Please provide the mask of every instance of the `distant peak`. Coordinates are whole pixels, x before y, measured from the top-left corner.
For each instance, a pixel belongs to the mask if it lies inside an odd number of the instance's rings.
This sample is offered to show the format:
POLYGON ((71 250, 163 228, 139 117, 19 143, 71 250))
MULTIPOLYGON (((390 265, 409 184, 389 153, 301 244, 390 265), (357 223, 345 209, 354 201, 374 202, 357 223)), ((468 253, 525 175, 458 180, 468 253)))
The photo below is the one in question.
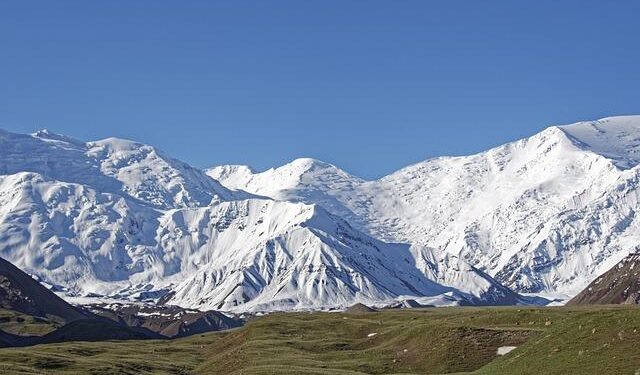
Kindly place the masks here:
POLYGON ((640 115, 622 115, 618 116, 613 116, 602 118, 594 122, 605 123, 616 123, 629 122, 633 122, 637 124, 640 124, 640 115))
POLYGON ((84 142, 78 140, 70 137, 52 132, 47 129, 41 129, 31 134, 32 137, 49 140, 59 141, 66 142, 77 145, 83 145, 84 142))
MULTIPOLYGON (((132 140, 114 137, 110 137, 101 140, 90 142, 90 145, 95 146, 100 146, 107 147, 116 151, 124 151, 137 149, 146 145, 132 140)), ((151 145, 147 147, 152 147, 151 145)))
POLYGON ((40 138, 54 139, 67 138, 66 136, 49 131, 51 130, 45 129, 41 129, 31 134, 32 136, 40 138))
POLYGON ((594 129, 601 128, 601 130, 625 130, 630 128, 635 129, 640 129, 640 115, 627 115, 623 116, 615 116, 607 117, 596 120, 586 121, 582 121, 571 124, 557 126, 564 130, 568 130, 584 128, 592 128, 594 129))
POLYGON ((249 165, 233 164, 228 164, 224 165, 220 165, 207 169, 207 171, 213 171, 211 172, 217 171, 221 172, 230 173, 241 171, 245 171, 251 173, 255 173, 255 172, 252 167, 248 166, 249 165))
POLYGON ((316 159, 310 158, 298 158, 284 166, 289 167, 297 169, 309 170, 313 169, 322 168, 338 168, 333 165, 316 159))
POLYGON ((317 159, 306 157, 301 157, 303 158, 298 158, 292 161, 291 164, 304 164, 306 165, 310 164, 329 165, 329 164, 324 162, 317 159))
POLYGON ((557 127, 563 132, 580 147, 584 149, 601 155, 611 160, 618 168, 625 169, 633 167, 640 163, 640 116, 637 115, 633 116, 623 116, 609 117, 594 121, 586 121, 557 127))
POLYGON ((46 129, 43 129, 39 130, 32 134, 33 135, 39 137, 47 137, 53 134, 52 132, 45 128, 46 129))
POLYGON ((255 174, 254 170, 250 167, 246 165, 220 165, 205 170, 205 173, 210 177, 216 180, 220 181, 224 181, 230 178, 239 178, 244 181, 248 180, 255 174))

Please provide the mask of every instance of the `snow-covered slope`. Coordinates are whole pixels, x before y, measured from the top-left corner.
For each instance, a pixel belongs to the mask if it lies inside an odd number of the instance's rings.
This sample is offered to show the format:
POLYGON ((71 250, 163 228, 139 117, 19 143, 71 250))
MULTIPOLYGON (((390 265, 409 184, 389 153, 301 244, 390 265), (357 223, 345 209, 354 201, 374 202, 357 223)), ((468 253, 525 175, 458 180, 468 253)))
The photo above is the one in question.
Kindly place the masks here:
MULTIPOLYGON (((635 249, 640 239, 640 224, 636 218, 640 153, 640 116, 624 116, 549 128, 536 135, 471 156, 434 158, 408 167, 375 181, 364 181, 327 164, 303 158, 282 167, 257 174, 242 166, 212 168, 208 173, 226 186, 279 199, 321 204, 330 211, 345 218, 359 229, 377 238, 420 245, 429 248, 439 263, 449 259, 463 260, 518 291, 572 295, 635 249)), ((448 286, 463 287, 466 280, 443 280, 448 286)))
MULTIPOLYGON (((125 140, 114 139, 85 143, 43 131, 30 136, 0 132, 0 255, 30 273, 72 296, 96 294, 126 299, 162 297, 163 302, 185 306, 232 311, 345 307, 360 301, 373 304, 408 298, 423 298, 441 303, 510 304, 527 301, 459 258, 437 258, 426 246, 383 242, 354 229, 348 221, 329 213, 319 205, 272 200, 225 188, 207 175, 148 146, 125 140), (453 281, 464 286, 449 288, 453 281)), ((306 160, 296 167, 300 170, 313 171, 315 162, 306 160)), ((297 173, 282 174, 282 182, 297 173)), ((318 177, 325 184, 333 183, 318 177)))
MULTIPOLYGON (((217 180, 223 182, 228 188, 241 190, 283 201, 299 201, 318 204, 335 214, 346 219, 352 224, 363 219, 358 215, 354 214, 348 203, 353 201, 355 205, 366 200, 366 196, 362 195, 354 197, 348 194, 359 194, 359 188, 365 181, 346 172, 330 164, 309 158, 301 158, 281 167, 256 174, 249 166, 230 165, 215 167, 207 171, 208 175, 217 180)), ((361 222, 359 226, 364 226, 361 222)))
POLYGON ((620 117, 608 118, 597 121, 583 122, 575 124, 559 127, 564 132, 582 148, 589 151, 599 154, 611 160, 617 166, 621 169, 627 169, 632 168, 640 163, 640 132, 638 123, 640 120, 640 116, 624 116, 620 117))
POLYGON ((194 274, 176 287, 165 301, 182 305, 227 310, 233 310, 243 303, 242 308, 255 310, 348 307, 356 301, 377 304, 407 296, 431 297, 447 293, 454 302, 478 304, 515 304, 523 301, 520 297, 474 269, 466 266, 449 272, 469 281, 465 290, 456 290, 439 284, 437 265, 432 263, 433 256, 425 249, 404 244, 390 244, 372 238, 354 229, 346 222, 316 205, 252 199, 229 202, 203 209, 179 210, 163 218, 160 244, 170 243, 178 254, 176 258, 193 266, 194 274))
POLYGON ((119 194, 159 208, 189 207, 206 205, 213 199, 231 199, 233 194, 203 172, 184 163, 166 156, 153 147, 122 139, 111 138, 100 141, 85 143, 43 130, 31 135, 15 134, 0 130, 0 175, 9 175, 21 172, 34 172, 49 180, 80 184, 102 192, 119 194))
POLYGON ((169 291, 166 302, 183 306, 234 311, 253 309, 315 308, 344 307, 359 301, 371 303, 392 300, 400 296, 431 296, 448 293, 451 300, 466 303, 518 303, 516 295, 473 270, 464 268, 459 274, 474 281, 472 290, 458 291, 438 284, 438 269, 428 261, 433 257, 422 249, 414 249, 404 244, 389 244, 376 240, 353 229, 343 220, 314 205, 255 199, 213 203, 208 207, 175 209, 162 212, 110 194, 103 194, 81 185, 45 181, 36 173, 20 173, 2 179, 2 213, 0 217, 0 255, 52 284, 64 287, 72 295, 92 293, 126 298, 161 290, 169 291), (420 253, 418 268, 414 255, 420 253))
POLYGON ((390 245, 377 241, 354 230, 345 222, 330 215, 318 206, 263 200, 246 200, 224 203, 215 207, 193 210, 181 210, 165 217, 161 242, 173 243, 176 252, 185 252, 175 258, 193 264, 193 275, 178 285, 168 302, 191 306, 230 310, 241 304, 261 309, 347 306, 357 300, 371 302, 392 299, 401 295, 419 295, 430 296, 451 291, 428 279, 413 265, 408 245, 390 245))

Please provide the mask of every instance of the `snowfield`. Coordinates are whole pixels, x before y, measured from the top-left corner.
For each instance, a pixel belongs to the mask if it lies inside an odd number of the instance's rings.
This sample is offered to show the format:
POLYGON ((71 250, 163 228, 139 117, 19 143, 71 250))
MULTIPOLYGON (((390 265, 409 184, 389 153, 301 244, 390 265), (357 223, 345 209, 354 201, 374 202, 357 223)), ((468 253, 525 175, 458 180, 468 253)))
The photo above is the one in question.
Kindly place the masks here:
POLYGON ((635 214, 638 203, 640 148, 640 116, 626 116, 549 128, 538 134, 473 156, 432 158, 374 181, 365 181, 324 162, 303 158, 278 168, 257 173, 247 166, 219 166, 204 172, 171 158, 151 146, 114 138, 86 143, 43 131, 28 136, 0 131, 0 255, 73 299, 105 296, 119 300, 156 300, 189 308, 214 309, 233 312, 343 308, 358 302, 379 306, 409 300, 439 305, 462 304, 521 304, 542 302, 519 294, 573 295, 629 253, 637 250, 640 232, 635 214))

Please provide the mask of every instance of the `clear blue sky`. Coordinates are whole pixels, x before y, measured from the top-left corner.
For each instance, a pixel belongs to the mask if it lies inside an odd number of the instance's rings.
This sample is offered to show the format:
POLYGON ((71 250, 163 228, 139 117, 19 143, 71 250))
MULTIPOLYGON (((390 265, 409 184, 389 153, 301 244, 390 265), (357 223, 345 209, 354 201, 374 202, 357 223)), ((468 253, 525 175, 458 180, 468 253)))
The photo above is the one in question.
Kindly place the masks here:
POLYGON ((537 132, 547 125, 624 114, 640 114, 640 1, 298 1, 161 1, 157 0, 57 1, 3 0, 0 4, 0 128, 27 133, 44 128, 88 141, 115 135, 152 144, 198 167, 227 163, 248 164, 261 170, 300 157, 313 157, 336 164, 353 173, 370 179, 432 156, 472 153, 537 132))

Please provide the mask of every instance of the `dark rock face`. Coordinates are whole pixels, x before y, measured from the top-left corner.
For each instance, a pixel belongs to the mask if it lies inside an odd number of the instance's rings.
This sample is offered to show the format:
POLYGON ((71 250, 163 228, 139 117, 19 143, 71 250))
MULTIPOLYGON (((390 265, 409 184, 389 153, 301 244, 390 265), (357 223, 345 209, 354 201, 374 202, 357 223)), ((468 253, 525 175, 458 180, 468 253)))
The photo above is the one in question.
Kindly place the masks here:
POLYGON ((113 304, 88 306, 89 310, 83 310, 69 304, 28 275, 5 260, 0 258, 0 308, 10 310, 56 322, 63 326, 43 336, 18 336, 0 330, 0 347, 24 346, 45 343, 72 341, 137 340, 181 337, 211 331, 222 330, 241 326, 242 322, 215 311, 202 311, 185 309, 174 306, 158 306, 113 304))
POLYGON ((111 304, 95 304, 86 306, 96 315, 116 321, 131 327, 139 327, 156 333, 168 338, 182 337, 206 332, 223 330, 242 326, 242 321, 227 316, 217 311, 202 311, 182 308, 177 306, 163 306, 120 304, 113 303, 111 304))
POLYGON ((34 316, 47 317, 63 323, 68 323, 73 321, 87 318, 87 315, 79 309, 69 304, 28 275, 7 261, 0 258, 0 307, 5 309, 17 311, 34 316))
POLYGON ((623 303, 626 304, 640 304, 640 292, 634 292, 630 294, 623 303))
POLYGON ((567 305, 606 304, 636 304, 640 303, 640 253, 635 253, 628 256, 611 269, 599 277, 586 288, 567 303, 567 305))

